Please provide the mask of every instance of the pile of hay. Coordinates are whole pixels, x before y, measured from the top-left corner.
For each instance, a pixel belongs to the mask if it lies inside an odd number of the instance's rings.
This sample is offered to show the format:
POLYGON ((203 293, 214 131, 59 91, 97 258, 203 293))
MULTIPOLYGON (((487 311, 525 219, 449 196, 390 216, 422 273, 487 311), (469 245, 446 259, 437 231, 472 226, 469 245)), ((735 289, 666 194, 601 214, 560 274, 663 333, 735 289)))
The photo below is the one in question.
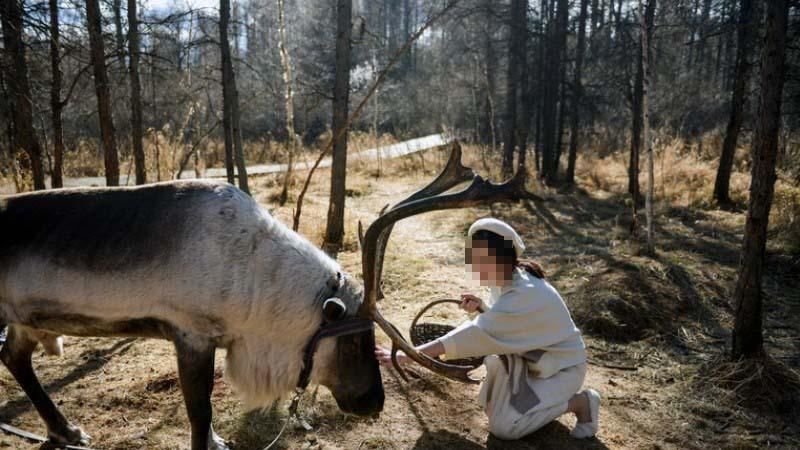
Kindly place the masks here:
POLYGON ((667 336, 676 334, 679 321, 696 309, 700 301, 699 294, 693 289, 691 277, 680 267, 649 260, 642 260, 643 264, 619 263, 593 275, 570 298, 570 308, 578 326, 587 333, 611 342, 628 343, 654 336, 667 336))

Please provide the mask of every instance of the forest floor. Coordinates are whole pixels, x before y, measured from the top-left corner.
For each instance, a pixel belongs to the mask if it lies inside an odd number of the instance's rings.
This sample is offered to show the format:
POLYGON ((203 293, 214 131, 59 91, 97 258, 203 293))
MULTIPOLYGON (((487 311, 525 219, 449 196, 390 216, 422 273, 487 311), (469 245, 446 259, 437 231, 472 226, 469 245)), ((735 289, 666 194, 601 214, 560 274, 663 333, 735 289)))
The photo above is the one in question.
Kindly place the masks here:
MULTIPOLYGON (((582 172, 577 188, 561 191, 539 189, 543 201, 436 213, 409 218, 396 226, 387 253, 381 309, 401 330, 407 330, 414 313, 431 300, 471 292, 487 295, 466 273, 463 258, 465 231, 474 219, 492 214, 508 221, 523 235, 530 256, 544 265, 550 281, 561 292, 586 340, 590 365, 585 384, 602 393, 601 430, 596 439, 577 441, 568 436, 575 418, 566 416, 518 442, 497 441, 488 432, 486 418, 476 400, 479 387, 452 382, 423 371, 406 384, 390 369, 382 369, 386 395, 385 408, 379 418, 358 418, 342 414, 325 387, 305 397, 300 409, 312 432, 292 424, 279 442, 280 448, 373 449, 539 449, 730 448, 800 448, 800 423, 794 402, 759 404, 720 376, 732 329, 732 296, 744 221, 743 213, 661 204, 657 223, 658 249, 654 257, 640 256, 641 240, 630 236, 630 208, 620 186, 598 186, 590 172, 582 172)), ((46 358, 38 351, 34 361, 45 386, 67 416, 93 437, 92 446, 99 449, 188 449, 189 429, 177 380, 172 345, 159 340, 65 338, 64 358, 46 358)), ((356 166, 348 174, 345 248, 338 258, 349 273, 360 276, 360 257, 355 230, 359 219, 369 224, 383 205, 400 200, 432 179, 444 160, 442 152, 432 151, 386 163, 378 179, 374 167, 356 166)), ((771 246, 765 272, 765 347, 782 367, 798 369, 800 357, 800 258, 771 246)), ((222 354, 218 356, 217 381, 213 396, 216 429, 236 450, 260 449, 274 438, 286 417, 286 404, 266 411, 246 412, 223 376, 222 354)), ((0 421, 43 434, 43 427, 31 405, 6 371, 0 369, 0 421)), ((329 171, 319 172, 307 197, 300 231, 318 244, 325 221, 329 171)), ((274 178, 253 179, 255 197, 285 223, 290 223, 294 204, 273 207, 280 187, 274 178)), ((457 323, 466 317, 458 309, 445 307, 435 313, 436 320, 457 323)), ((38 448, 15 437, 0 435, 0 448, 38 448)), ((386 337, 378 331, 378 340, 385 345, 386 337)))

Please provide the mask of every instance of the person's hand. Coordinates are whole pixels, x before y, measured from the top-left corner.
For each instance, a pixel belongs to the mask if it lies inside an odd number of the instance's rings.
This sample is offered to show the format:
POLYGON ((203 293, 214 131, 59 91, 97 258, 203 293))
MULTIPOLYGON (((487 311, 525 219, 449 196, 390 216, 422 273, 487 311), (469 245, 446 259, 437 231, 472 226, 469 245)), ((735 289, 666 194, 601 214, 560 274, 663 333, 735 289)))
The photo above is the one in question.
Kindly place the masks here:
MULTIPOLYGON (((376 346, 375 351, 375 355, 378 360, 380 364, 388 367, 392 365, 391 356, 391 350, 376 346)), ((406 354, 402 351, 398 351, 396 355, 397 361, 401 366, 407 364, 410 360, 406 354)))
POLYGON ((461 302, 460 307, 467 312, 470 313, 477 311, 482 304, 482 300, 478 297, 472 294, 466 293, 461 294, 461 302))

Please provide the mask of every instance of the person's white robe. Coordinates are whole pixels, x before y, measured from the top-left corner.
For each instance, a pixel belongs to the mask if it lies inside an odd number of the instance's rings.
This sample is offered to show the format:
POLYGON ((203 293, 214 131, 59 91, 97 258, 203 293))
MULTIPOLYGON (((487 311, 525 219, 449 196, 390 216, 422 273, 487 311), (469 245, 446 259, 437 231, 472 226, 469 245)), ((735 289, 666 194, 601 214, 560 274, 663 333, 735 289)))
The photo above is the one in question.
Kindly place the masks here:
POLYGON ((560 295, 547 281, 538 278, 521 269, 515 269, 511 285, 500 289, 493 289, 489 305, 484 305, 485 312, 464 323, 440 339, 447 359, 486 356, 487 375, 481 387, 479 400, 487 413, 491 432, 500 438, 515 439, 532 432, 564 413, 569 399, 581 388, 586 373, 586 355, 584 342, 560 295))

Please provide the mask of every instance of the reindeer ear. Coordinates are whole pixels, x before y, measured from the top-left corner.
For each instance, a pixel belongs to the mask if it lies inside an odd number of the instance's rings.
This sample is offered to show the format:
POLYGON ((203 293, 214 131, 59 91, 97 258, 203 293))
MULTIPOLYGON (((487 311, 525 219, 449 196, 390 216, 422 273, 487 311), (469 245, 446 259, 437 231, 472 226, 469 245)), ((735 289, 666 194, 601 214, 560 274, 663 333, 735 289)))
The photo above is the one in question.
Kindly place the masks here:
POLYGON ((323 316, 327 322, 332 322, 340 320, 346 316, 347 312, 347 307, 341 299, 334 297, 325 300, 322 307, 323 311, 323 316))

